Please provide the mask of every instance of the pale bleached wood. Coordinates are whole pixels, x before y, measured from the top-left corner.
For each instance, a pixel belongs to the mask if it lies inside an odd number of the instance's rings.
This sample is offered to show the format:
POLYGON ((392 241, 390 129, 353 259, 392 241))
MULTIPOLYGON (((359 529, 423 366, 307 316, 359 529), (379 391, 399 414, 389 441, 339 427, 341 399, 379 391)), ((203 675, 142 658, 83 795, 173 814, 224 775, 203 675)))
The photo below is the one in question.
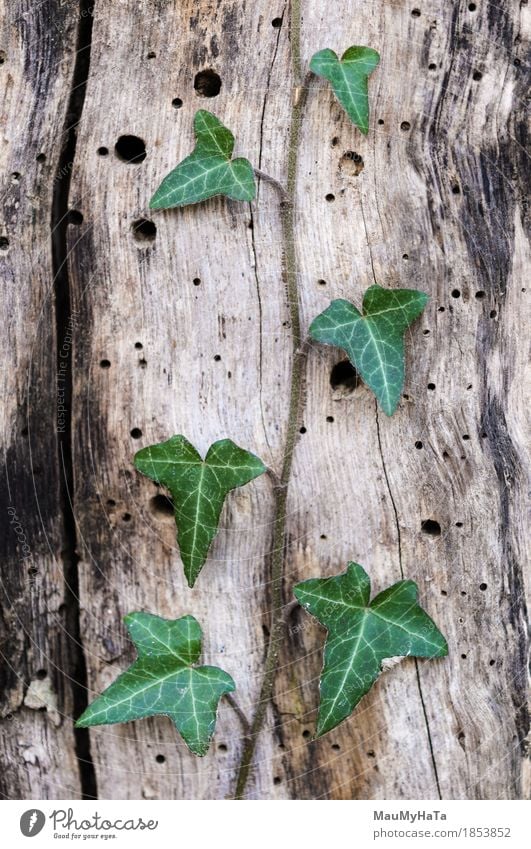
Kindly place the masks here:
MULTIPOLYGON (((301 140, 297 214, 301 301, 305 325, 335 296, 359 300, 371 282, 419 287, 432 295, 429 308, 408 336, 407 396, 392 421, 377 412, 374 399, 363 386, 345 397, 330 388, 330 369, 343 355, 313 344, 308 358, 306 404, 291 489, 285 600, 301 578, 338 572, 353 558, 369 569, 376 591, 405 574, 419 582, 422 602, 450 639, 450 659, 434 662, 406 661, 383 677, 349 721, 320 741, 312 742, 323 632, 297 609, 292 610, 274 701, 259 747, 249 795, 258 798, 438 798, 511 798, 521 796, 525 643, 522 580, 523 322, 521 273, 526 257, 520 213, 522 69, 513 63, 524 42, 519 10, 429 2, 413 17, 409 4, 368 0, 358 4, 303 2, 303 59, 318 49, 366 42, 382 51, 382 65, 371 80, 372 128, 366 140, 348 123, 323 81, 313 80, 301 140), (430 517, 442 525, 439 538, 423 535, 419 524, 430 517), (348 150, 361 155, 364 167, 356 177, 343 157, 348 150)), ((131 460, 136 449, 182 431, 202 450, 226 434, 278 469, 285 426, 290 342, 280 269, 278 198, 264 183, 253 207, 217 200, 192 209, 149 215, 146 202, 160 180, 192 147, 192 116, 198 107, 211 109, 236 133, 237 151, 280 180, 284 172, 290 84, 287 8, 260 3, 144 3, 141 14, 116 1, 96 10, 91 69, 73 179, 71 204, 82 211, 85 223, 71 235, 70 274, 82 330, 76 340, 75 397, 76 515, 81 543, 83 633, 92 693, 100 692, 133 657, 118 619, 129 610, 144 609, 171 617, 193 612, 205 628, 205 660, 222 664, 238 681, 237 699, 249 717, 258 691, 268 619, 266 557, 271 536, 272 491, 265 476, 229 498, 216 544, 193 592, 185 586, 171 519, 154 515, 149 504, 157 489, 134 472, 131 460), (139 165, 126 165, 113 154, 115 141, 128 132, 144 139, 148 157, 139 165), (207 66, 219 71, 223 85, 218 98, 201 99, 193 92, 193 74, 207 66), (157 238, 152 245, 135 243, 130 224, 144 215, 157 222, 157 238), (282 28, 272 28, 271 19, 285 13, 282 28)), ((106 798, 223 798, 233 787, 242 731, 233 712, 223 704, 214 746, 201 762, 190 756, 167 719, 91 730, 99 793, 106 798)))
MULTIPOLYGON (((215 201, 194 209, 155 215, 158 235, 153 246, 138 246, 131 233, 131 222, 147 213, 147 201, 163 175, 193 147, 192 118, 199 105, 214 110, 238 136, 238 152, 257 160, 262 104, 270 62, 278 35, 259 5, 233 17, 225 4, 216 16, 191 3, 146 9, 141 22, 135 12, 117 4, 95 19, 92 65, 73 181, 73 203, 86 217, 71 257, 71 272, 84 332, 77 349, 77 471, 76 512, 82 541, 83 628, 93 691, 98 692, 130 658, 118 620, 127 611, 141 608, 172 618, 192 611, 205 628, 205 660, 219 663, 240 682, 239 702, 249 714, 258 689, 264 646, 266 561, 272 506, 270 480, 265 476, 230 497, 210 559, 192 593, 186 586, 176 546, 173 522, 153 516, 148 505, 157 488, 132 470, 132 457, 137 448, 182 431, 204 452, 213 440, 228 435, 269 462, 279 463, 279 434, 266 443, 262 421, 268 403, 275 404, 274 420, 283 428, 283 404, 270 363, 278 361, 282 346, 271 333, 281 321, 262 331, 262 356, 260 352, 260 300, 274 299, 254 273, 250 206, 215 201), (143 165, 126 165, 113 155, 114 143, 125 132, 144 139, 148 155, 143 165), (216 100, 200 99, 193 90, 194 71, 211 64, 219 68, 224 84, 216 100), (120 96, 112 112, 102 111, 102 102, 119 88, 120 96), (232 59, 212 63, 210 49, 217 41, 221 55, 232 59), (98 159, 97 150, 103 144, 111 150, 111 156, 98 159), (177 39, 161 41, 161 33, 179 33, 177 39), (135 426, 143 431, 140 441, 129 436, 135 426), (171 102, 176 96, 185 104, 177 112, 171 102), (109 370, 99 368, 102 357, 112 362, 109 370), (257 50, 256 33, 264 36, 257 50), (249 69, 251 44, 255 60, 249 69)), ((223 703, 214 746, 204 760, 192 758, 167 719, 91 731, 100 794, 109 797, 222 797, 231 790, 242 730, 232 710, 223 703)), ((277 287, 273 308, 278 319, 286 311, 277 287)))
MULTIPOLYGON (((524 324, 521 261, 512 269, 512 255, 525 249, 518 220, 519 187, 510 183, 523 116, 523 81, 511 47, 520 21, 485 12, 474 15, 449 4, 423 4, 421 17, 412 17, 407 4, 366 4, 374 13, 342 25, 346 43, 379 43, 383 63, 373 82, 373 133, 363 141, 340 115, 334 130, 319 134, 323 112, 332 101, 326 90, 311 101, 305 150, 307 190, 301 210, 301 246, 317 231, 321 251, 301 251, 305 314, 309 319, 334 296, 360 298, 369 284, 417 286, 432 295, 428 310, 409 335, 407 396, 393 420, 385 418, 365 389, 334 405, 316 390, 311 390, 297 487, 293 487, 295 509, 302 510, 312 494, 317 518, 332 500, 335 521, 324 558, 314 541, 300 544, 300 575, 308 575, 308 557, 318 559, 315 571, 337 571, 337 561, 351 556, 368 566, 378 589, 402 572, 419 583, 422 600, 450 640, 450 660, 418 664, 418 681, 414 661, 385 677, 337 736, 345 762, 329 750, 333 735, 315 745, 309 767, 319 777, 319 765, 332 759, 339 765, 324 792, 325 797, 360 795, 375 797, 464 798, 518 797, 523 792, 521 780, 525 713, 525 601, 521 584, 525 553, 516 549, 526 527, 520 497, 525 481, 524 405, 522 400, 524 324), (347 148, 363 156, 364 170, 350 181, 341 175, 341 157, 347 148), (421 533, 421 521, 431 518, 441 523, 441 537, 433 538, 421 533), (506 78, 501 92, 488 82, 490 68, 506 78), (330 445, 330 456, 323 474, 323 445, 330 445), (479 66, 486 78, 475 82, 471 76, 479 66), (314 283, 317 278, 327 279, 326 293, 314 283), (327 206, 324 195, 333 191, 337 200, 327 206), (425 750, 428 728, 434 757, 425 750), (333 134, 340 141, 334 149, 327 143, 333 134), (471 49, 457 51, 469 36, 471 49)), ((333 356, 318 349, 311 352, 308 385, 325 382, 333 356)), ((320 43, 329 42, 339 30, 332 16, 316 10, 305 31, 330 28, 320 43)), ((317 674, 318 664, 312 662, 307 673, 296 667, 300 682, 317 674)), ((316 638, 304 632, 303 648, 311 654, 316 638)))
POLYGON ((0 726, 1 744, 0 795, 4 798, 79 798, 80 782, 72 726, 73 699, 72 679, 75 675, 76 651, 69 632, 70 621, 62 560, 64 543, 60 498, 60 468, 57 443, 56 344, 50 226, 53 194, 75 55, 77 4, 0 2, 0 113, 2 117, 1 158, 2 207, 0 235, 9 241, 0 251, 3 368, 0 412, 2 451, 1 514, 2 528, 2 561, 0 633, 0 726))

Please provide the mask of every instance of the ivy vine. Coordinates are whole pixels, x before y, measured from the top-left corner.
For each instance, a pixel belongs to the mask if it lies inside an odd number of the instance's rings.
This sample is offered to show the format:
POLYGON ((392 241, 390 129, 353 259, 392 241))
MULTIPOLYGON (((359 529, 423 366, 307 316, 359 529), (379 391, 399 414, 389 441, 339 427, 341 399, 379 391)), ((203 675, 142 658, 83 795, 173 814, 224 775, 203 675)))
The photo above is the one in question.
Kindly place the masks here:
MULTIPOLYGON (((299 424, 306 344, 301 335, 294 212, 301 121, 312 75, 324 77, 354 125, 365 135, 369 130, 368 78, 379 63, 379 54, 370 47, 350 46, 339 59, 332 49, 323 49, 313 55, 307 75, 303 76, 300 42, 300 0, 291 0, 290 36, 293 84, 285 186, 252 166, 246 158, 232 158, 236 139, 215 115, 200 109, 194 117, 195 149, 163 179, 150 202, 151 209, 165 209, 197 203, 220 194, 240 202, 255 199, 257 178, 267 181, 278 194, 283 242, 283 275, 290 314, 292 357, 286 432, 280 476, 273 476, 275 504, 270 559, 272 599, 271 625, 260 693, 252 721, 248 723, 235 788, 234 798, 244 798, 256 746, 272 694, 284 627, 282 594, 286 545, 286 503, 299 424)), ((370 578, 360 564, 350 563, 345 574, 303 581, 294 587, 295 598, 327 628, 316 735, 324 734, 346 719, 380 674, 383 660, 396 656, 441 657, 448 653, 446 641, 426 612, 418 605, 416 583, 404 579, 370 600, 370 578)), ((77 722, 78 727, 124 722, 157 714, 169 715, 193 754, 205 755, 213 736, 219 699, 236 689, 233 679, 218 667, 196 666, 201 650, 201 628, 192 615, 169 621, 148 613, 135 612, 124 619, 137 650, 137 659, 89 706, 77 722)), ((211 445, 204 460, 184 435, 178 435, 137 452, 134 460, 137 470, 168 489, 173 499, 179 549, 189 587, 194 586, 217 531, 221 509, 228 493, 268 470, 258 457, 226 438, 211 445)), ((395 413, 404 382, 404 332, 424 309, 428 295, 410 289, 390 290, 375 284, 366 291, 361 312, 347 300, 334 300, 310 325, 310 335, 315 341, 342 348, 387 415, 395 413)))

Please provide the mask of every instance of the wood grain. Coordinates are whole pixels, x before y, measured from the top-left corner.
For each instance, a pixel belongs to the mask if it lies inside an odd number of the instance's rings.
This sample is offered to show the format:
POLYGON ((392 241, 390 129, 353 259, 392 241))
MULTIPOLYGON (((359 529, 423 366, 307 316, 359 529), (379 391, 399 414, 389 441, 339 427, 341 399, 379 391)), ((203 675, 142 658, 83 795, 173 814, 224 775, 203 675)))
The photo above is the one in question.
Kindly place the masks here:
POLYGON ((50 221, 75 54, 77 11, 73 4, 43 3, 34 8, 24 2, 0 3, 0 80, 2 215, 0 227, 4 245, 0 251, 3 370, 1 417, 2 449, 1 514, 3 527, 0 632, 0 727, 3 767, 0 771, 0 795, 10 798, 68 798, 80 795, 80 782, 71 717, 74 703, 73 689, 77 657, 62 550, 65 546, 60 494, 60 467, 57 436, 59 422, 59 394, 63 389, 56 367, 57 347, 70 346, 66 335, 58 343, 55 330, 52 249, 50 221))
MULTIPOLYGON (((526 106, 527 6, 431 1, 420 4, 367 0, 357 4, 303 0, 303 59, 306 66, 315 50, 367 43, 381 51, 381 65, 371 79, 371 131, 366 139, 349 123, 324 80, 312 79, 302 131, 298 179, 297 240, 303 329, 336 296, 359 302, 370 284, 417 287, 431 294, 426 312, 408 333, 406 392, 393 419, 383 416, 366 387, 331 386, 331 372, 343 353, 312 343, 308 354, 303 417, 290 490, 285 596, 287 627, 276 686, 248 789, 249 798, 519 799, 529 792, 525 770, 527 617, 524 581, 526 566, 526 410, 525 285, 528 178, 526 106), (318 742, 313 740, 324 632, 291 601, 295 581, 342 571, 350 558, 365 565, 376 592, 403 575, 418 581, 421 602, 448 638, 451 656, 438 662, 406 660, 385 674, 347 722, 318 742), (433 536, 421 528, 427 519, 441 530, 433 536)), ((73 344, 73 457, 81 630, 91 699, 133 658, 120 618, 135 609, 173 618, 191 612, 204 627, 204 660, 220 665, 236 678, 238 703, 250 719, 259 689, 269 626, 268 558, 273 510, 272 483, 266 475, 228 497, 217 539, 193 592, 186 587, 171 518, 159 510, 156 486, 133 471, 132 456, 141 447, 183 432, 201 451, 226 435, 279 471, 286 422, 291 343, 288 310, 281 277, 281 233, 277 194, 263 181, 252 205, 216 199, 196 207, 150 214, 147 201, 164 175, 193 148, 192 119, 197 108, 211 109, 237 136, 236 152, 279 180, 284 181, 290 82, 288 3, 144 1, 141 12, 118 0, 95 4, 88 82, 72 171, 69 206, 82 213, 82 224, 69 226, 68 282, 76 328, 73 344), (130 134, 145 142, 146 158, 136 164, 124 162, 114 149, 119 138, 130 134), (194 76, 206 68, 220 74, 219 95, 208 99, 194 91, 194 76), (154 240, 138 239, 133 224, 144 217, 156 223, 154 240)), ((233 791, 244 730, 234 710, 224 701, 212 750, 203 760, 192 757, 167 718, 92 729, 89 741, 100 798, 223 798, 233 791)), ((27 384, 29 348, 43 362, 30 387, 45 393, 54 367, 53 315, 39 325, 39 339, 27 348, 27 310, 12 311, 6 330, 26 345, 8 377, 27 384)), ((41 225, 20 255, 7 255, 38 316, 49 271, 44 261, 29 281, 30 246, 46 238, 51 199, 41 196, 41 225)), ((68 61, 51 96, 38 107, 50 144, 66 95, 68 61)), ((30 787, 17 760, 12 794, 52 795, 53 762, 30 787)), ((53 497, 56 456, 42 438, 48 467, 46 503, 53 497)), ((19 112, 3 132, 7 139, 25 140, 19 112)), ((11 427, 9 443, 20 453, 20 473, 29 471, 28 457, 11 427)), ((41 554, 49 585, 61 596, 63 583, 41 554)), ((20 489, 22 524, 36 513, 20 489)), ((24 709, 51 734, 52 716, 24 709)), ((76 766, 72 732, 59 744, 76 766)), ((39 425, 54 415, 49 403, 40 408, 39 425)), ((27 662, 28 647, 21 644, 15 668, 27 662)), ((61 531, 56 519, 49 536, 60 547, 61 531)), ((54 638, 49 628, 38 633, 37 646, 54 638)), ((30 591, 21 589, 22 603, 29 610, 30 591)))

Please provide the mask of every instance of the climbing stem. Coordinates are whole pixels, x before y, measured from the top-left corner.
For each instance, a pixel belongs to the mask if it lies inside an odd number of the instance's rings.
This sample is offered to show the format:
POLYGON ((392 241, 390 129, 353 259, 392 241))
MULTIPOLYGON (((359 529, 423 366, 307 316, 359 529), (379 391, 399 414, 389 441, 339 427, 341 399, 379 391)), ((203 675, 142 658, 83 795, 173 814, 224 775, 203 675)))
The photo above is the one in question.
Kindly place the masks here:
POLYGON ((271 624, 263 678, 259 697, 249 734, 245 741, 239 767, 235 795, 235 799, 243 799, 258 738, 262 728, 267 708, 272 696, 280 646, 284 630, 283 603, 283 584, 286 541, 287 500, 302 397, 305 353, 301 338, 298 286, 298 270, 294 231, 294 213, 297 166, 301 121, 307 88, 306 80, 302 81, 301 68, 300 31, 301 27, 300 0, 291 0, 290 38, 293 81, 292 100, 287 161, 287 178, 285 187, 263 174, 259 174, 276 188, 279 193, 283 248, 283 266, 282 270, 289 308, 292 344, 292 366, 289 395, 288 421, 280 476, 274 487, 275 497, 275 507, 271 556, 271 597, 272 605, 271 624))

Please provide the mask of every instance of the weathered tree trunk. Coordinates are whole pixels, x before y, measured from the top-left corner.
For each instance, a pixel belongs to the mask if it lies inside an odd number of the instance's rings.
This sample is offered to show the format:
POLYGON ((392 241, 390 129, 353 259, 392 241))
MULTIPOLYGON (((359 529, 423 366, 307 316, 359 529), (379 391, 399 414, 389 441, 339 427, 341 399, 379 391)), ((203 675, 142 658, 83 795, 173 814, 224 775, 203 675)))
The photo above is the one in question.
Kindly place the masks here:
MULTIPOLYGON (((204 627, 204 660, 223 666, 237 680, 237 702, 250 718, 259 691, 270 618, 268 587, 273 508, 272 483, 265 475, 229 497, 210 557, 193 591, 187 588, 176 544, 174 521, 161 508, 154 485, 134 472, 132 457, 137 449, 183 432, 201 451, 226 435, 279 471, 286 426, 291 344, 288 307, 281 277, 281 233, 277 195, 264 181, 252 205, 218 199, 187 209, 150 214, 147 201, 164 175, 193 148, 192 118, 198 107, 212 110, 236 134, 238 154, 283 182, 290 101, 289 4, 266 2, 96 2, 92 19, 86 5, 50 1, 24 17, 22 3, 6 22, 2 68, 4 229, 10 241, 0 252, 4 275, 6 376, 4 409, 6 530, 2 651, 6 661, 2 694, 13 721, 3 720, 9 773, 5 796, 55 797, 94 793, 91 761, 100 798, 222 798, 232 792, 243 741, 243 727, 231 707, 222 701, 215 741, 204 760, 192 757, 167 718, 91 729, 90 740, 72 729, 72 715, 83 703, 86 666, 89 700, 107 686, 134 656, 120 617, 139 608, 171 618, 191 612, 204 627), (71 441, 56 432, 56 352, 73 326, 71 441), (45 668, 51 687, 47 711, 36 711, 28 685, 45 668), (32 584, 7 508, 15 507, 37 571, 32 584), (208 68, 221 77, 220 94, 208 99, 194 89, 194 76, 208 68), (114 148, 123 135, 143 140, 146 157, 125 163, 114 148), (53 263, 51 226, 58 226, 69 188, 68 244, 58 235, 53 263), (70 134, 72 162, 61 151, 63 130, 79 117, 76 137, 70 134), (155 222, 157 234, 133 227, 143 218, 155 222)), ((421 602, 450 641, 448 660, 403 662, 384 675, 348 721, 321 740, 312 742, 324 632, 297 607, 291 607, 274 695, 247 792, 251 798, 518 798, 526 793, 523 755, 526 732, 525 459, 525 265, 530 253, 524 235, 529 172, 526 157, 526 5, 431 1, 423 4, 303 0, 303 60, 320 48, 367 44, 380 50, 382 63, 371 79, 371 131, 366 139, 352 126, 322 80, 312 80, 301 136, 296 236, 303 329, 336 296, 358 302, 371 283, 419 288, 431 294, 425 314, 408 334, 406 394, 392 420, 379 413, 372 393, 341 380, 342 353, 313 343, 308 354, 303 421, 290 488, 285 604, 296 580, 341 572, 349 559, 365 565, 376 592, 404 575, 419 583, 421 602)))

